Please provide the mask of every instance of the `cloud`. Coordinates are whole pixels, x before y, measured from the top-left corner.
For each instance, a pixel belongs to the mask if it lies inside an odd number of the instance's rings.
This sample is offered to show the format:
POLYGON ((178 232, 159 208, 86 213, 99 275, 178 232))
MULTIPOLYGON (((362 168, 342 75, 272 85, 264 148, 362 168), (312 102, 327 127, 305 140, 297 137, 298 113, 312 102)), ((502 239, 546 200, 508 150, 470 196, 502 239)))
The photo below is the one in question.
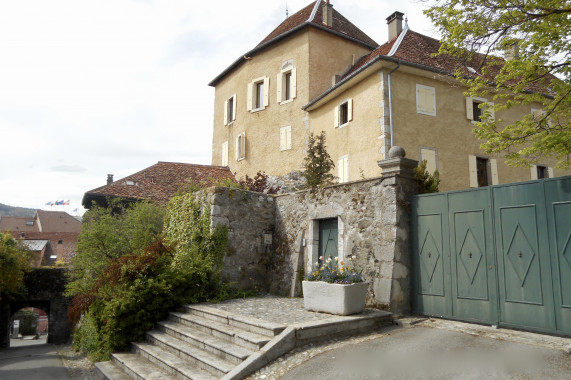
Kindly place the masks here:
POLYGON ((51 170, 55 172, 72 173, 85 172, 87 169, 77 165, 58 165, 60 166, 55 166, 51 167, 51 170))

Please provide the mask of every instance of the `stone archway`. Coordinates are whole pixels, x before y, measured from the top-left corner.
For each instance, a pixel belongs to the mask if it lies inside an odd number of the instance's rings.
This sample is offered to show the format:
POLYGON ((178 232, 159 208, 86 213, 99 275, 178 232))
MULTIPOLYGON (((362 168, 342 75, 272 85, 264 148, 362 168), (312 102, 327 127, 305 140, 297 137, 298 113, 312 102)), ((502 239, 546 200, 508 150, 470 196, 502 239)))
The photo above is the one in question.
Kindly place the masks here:
POLYGON ((65 289, 66 279, 66 269, 62 268, 36 268, 25 275, 26 294, 15 300, 0 302, 0 348, 6 348, 10 346, 10 322, 11 318, 15 312, 25 307, 35 307, 44 310, 48 315, 49 322, 48 329, 48 343, 61 344, 68 342, 70 331, 67 319, 67 312, 70 301, 71 300, 63 295, 65 289))

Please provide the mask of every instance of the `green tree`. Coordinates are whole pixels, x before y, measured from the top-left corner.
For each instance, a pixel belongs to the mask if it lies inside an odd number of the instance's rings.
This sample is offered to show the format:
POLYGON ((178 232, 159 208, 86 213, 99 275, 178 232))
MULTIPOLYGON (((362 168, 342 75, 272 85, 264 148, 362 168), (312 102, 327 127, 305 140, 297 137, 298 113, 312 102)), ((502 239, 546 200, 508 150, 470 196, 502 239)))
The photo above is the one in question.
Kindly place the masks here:
POLYGON ((30 253, 21 246, 10 234, 6 233, 0 232, 0 300, 16 295, 24 290, 23 279, 25 274, 29 269, 30 253))
POLYGON ((439 183, 440 185, 439 171, 435 170, 433 174, 430 174, 426 168, 427 164, 427 160, 422 160, 414 170, 414 177, 422 182, 421 183, 420 194, 439 192, 439 183))
POLYGON ((95 282, 111 259, 118 258, 128 253, 137 255, 142 254, 149 245, 162 235, 165 208, 148 201, 142 201, 126 205, 117 199, 110 201, 108 207, 95 206, 85 214, 80 235, 78 239, 77 255, 72 259, 69 275, 70 281, 66 288, 66 294, 70 296, 86 292, 94 286, 95 282))
POLYGON ((306 178, 307 182, 306 186, 311 189, 332 184, 333 180, 336 177, 330 172, 335 166, 331 158, 326 149, 325 140, 326 142, 326 135, 323 130, 320 135, 314 136, 312 132, 309 137, 307 154, 304 160, 305 168, 303 175, 306 178))
POLYGON ((528 166, 537 162, 542 157, 554 157, 559 168, 570 168, 571 136, 571 57, 569 44, 571 40, 571 4, 565 0, 426 0, 432 5, 425 12, 442 35, 441 52, 466 59, 466 65, 474 68, 482 75, 472 75, 462 67, 457 70, 454 76, 468 87, 467 94, 471 96, 485 96, 489 94, 498 102, 481 106, 487 110, 482 121, 477 123, 474 130, 476 136, 484 141, 481 146, 485 152, 504 152, 507 164, 515 166, 528 166), (507 110, 517 104, 526 104, 541 103, 542 110, 534 115, 529 114, 517 121, 509 123, 491 117, 491 111, 507 110), (497 58, 506 54, 506 60, 497 58))

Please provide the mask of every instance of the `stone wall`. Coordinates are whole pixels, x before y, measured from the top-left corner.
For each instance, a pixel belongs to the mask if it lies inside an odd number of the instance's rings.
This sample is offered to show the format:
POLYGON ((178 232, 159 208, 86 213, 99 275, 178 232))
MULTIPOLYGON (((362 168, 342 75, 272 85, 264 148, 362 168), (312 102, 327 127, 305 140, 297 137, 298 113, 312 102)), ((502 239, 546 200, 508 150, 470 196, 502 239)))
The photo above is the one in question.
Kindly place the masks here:
POLYGON ((409 230, 410 223, 408 203, 411 195, 417 192, 417 181, 394 175, 332 186, 314 192, 306 191, 276 197, 276 234, 275 250, 282 259, 279 268, 274 274, 272 292, 283 295, 295 296, 300 295, 303 275, 312 269, 313 264, 318 260, 319 235, 319 219, 338 218, 338 259, 347 261, 352 256, 356 256, 355 267, 363 270, 364 279, 370 283, 367 300, 368 306, 404 313, 410 312, 410 253, 409 230))
POLYGON ((228 227, 229 244, 225 258, 222 274, 224 280, 234 283, 236 287, 243 289, 255 289, 261 291, 267 290, 269 257, 271 253, 271 242, 265 242, 265 238, 271 238, 274 229, 275 211, 275 205, 273 196, 238 189, 214 187, 206 190, 200 197, 210 205, 212 226, 224 226, 228 227))
POLYGON ((200 196, 211 208, 212 225, 228 226, 229 232, 229 245, 224 262, 223 277, 243 289, 248 288, 284 296, 301 296, 301 280, 319 258, 319 224, 321 219, 338 218, 338 256, 341 261, 354 256, 356 269, 362 269, 365 280, 369 283, 367 306, 403 313, 410 312, 411 275, 410 270, 410 215, 409 200, 418 190, 418 182, 412 178, 412 168, 416 166, 416 161, 398 157, 379 162, 384 172, 382 177, 329 186, 314 192, 304 191, 275 196, 227 188, 210 188, 200 196))

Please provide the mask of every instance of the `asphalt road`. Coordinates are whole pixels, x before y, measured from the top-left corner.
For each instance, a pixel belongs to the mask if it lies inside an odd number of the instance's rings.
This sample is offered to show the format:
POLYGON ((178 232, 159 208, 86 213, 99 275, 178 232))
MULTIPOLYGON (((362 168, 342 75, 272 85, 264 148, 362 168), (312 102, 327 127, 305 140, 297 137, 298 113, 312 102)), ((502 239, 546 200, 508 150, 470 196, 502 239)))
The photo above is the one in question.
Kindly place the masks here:
POLYGON ((69 374, 56 350, 55 346, 51 344, 46 344, 42 345, 33 345, 0 350, 0 380, 71 380, 69 374))
POLYGON ((561 350, 505 341, 447 330, 423 327, 396 330, 377 339, 328 351, 311 359, 288 372, 281 380, 291 380, 310 379, 314 380, 347 379, 355 380, 376 379, 521 379, 571 379, 571 356, 561 350))

